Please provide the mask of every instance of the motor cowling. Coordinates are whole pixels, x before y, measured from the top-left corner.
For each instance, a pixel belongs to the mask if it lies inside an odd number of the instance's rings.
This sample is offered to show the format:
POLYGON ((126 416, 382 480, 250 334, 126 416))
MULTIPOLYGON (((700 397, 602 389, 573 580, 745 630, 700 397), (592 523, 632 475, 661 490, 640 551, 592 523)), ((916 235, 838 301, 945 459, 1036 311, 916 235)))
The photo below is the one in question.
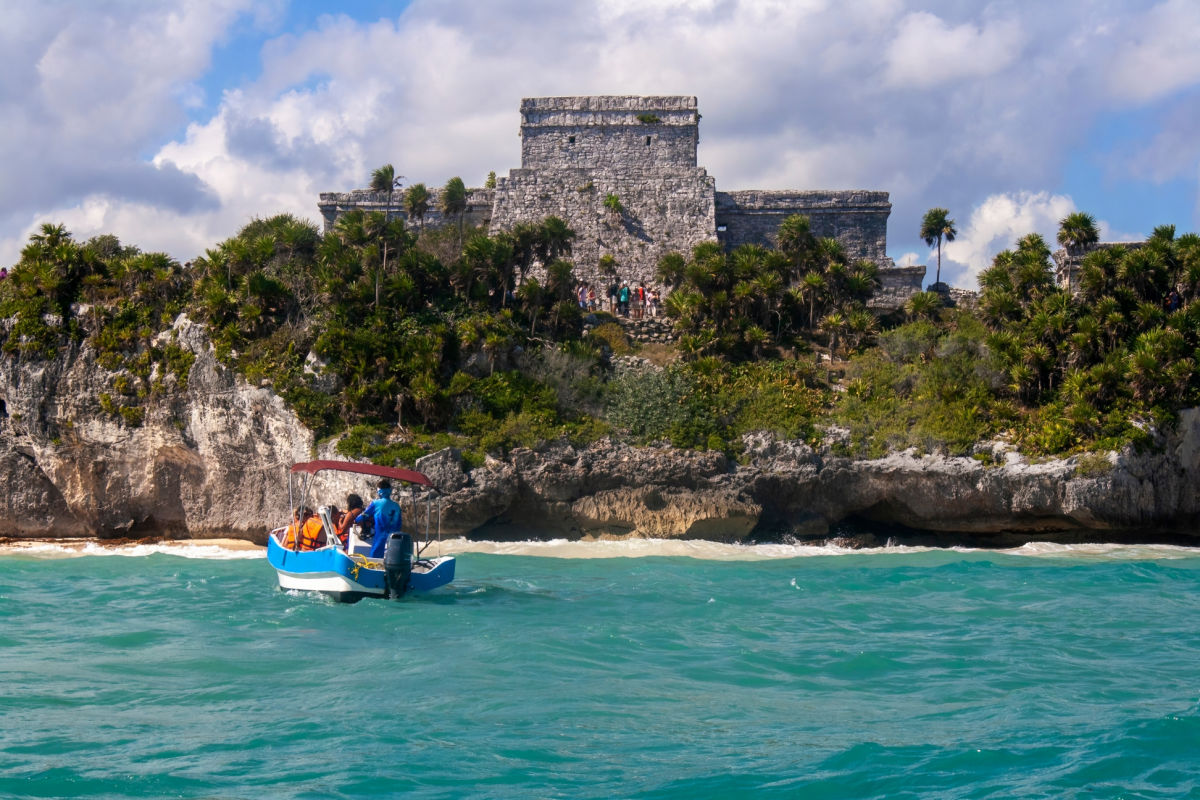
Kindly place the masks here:
POLYGON ((396 598, 402 597, 407 591, 411 575, 414 557, 414 550, 413 541, 410 535, 406 533, 391 533, 384 555, 384 564, 388 596, 396 598))

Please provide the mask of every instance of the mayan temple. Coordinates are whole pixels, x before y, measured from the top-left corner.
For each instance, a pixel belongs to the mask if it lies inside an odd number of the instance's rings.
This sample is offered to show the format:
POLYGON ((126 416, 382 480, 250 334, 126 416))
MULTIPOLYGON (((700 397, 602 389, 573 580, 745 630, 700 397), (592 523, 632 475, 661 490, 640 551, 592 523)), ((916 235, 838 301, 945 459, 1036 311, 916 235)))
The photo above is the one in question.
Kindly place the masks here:
MULTIPOLYGON (((493 233, 523 222, 539 222, 551 214, 563 218, 576 233, 572 255, 577 275, 586 280, 596 276, 600 257, 613 255, 621 278, 651 281, 659 258, 672 250, 687 254, 699 242, 718 241, 731 249, 748 242, 772 246, 780 222, 792 213, 809 216, 814 234, 839 239, 850 259, 870 259, 881 267, 885 294, 919 290, 925 267, 896 268, 886 254, 887 221, 892 208, 886 191, 737 190, 717 191, 715 179, 698 163, 699 121, 697 98, 689 96, 573 96, 522 99, 520 107, 521 166, 498 178, 494 190, 474 189, 468 195, 467 223, 486 224, 493 233)), ((319 205, 327 231, 340 214, 351 208, 383 209, 385 196, 361 190, 355 192, 322 194, 319 205)), ((435 198, 425 224, 440 224, 435 198)))

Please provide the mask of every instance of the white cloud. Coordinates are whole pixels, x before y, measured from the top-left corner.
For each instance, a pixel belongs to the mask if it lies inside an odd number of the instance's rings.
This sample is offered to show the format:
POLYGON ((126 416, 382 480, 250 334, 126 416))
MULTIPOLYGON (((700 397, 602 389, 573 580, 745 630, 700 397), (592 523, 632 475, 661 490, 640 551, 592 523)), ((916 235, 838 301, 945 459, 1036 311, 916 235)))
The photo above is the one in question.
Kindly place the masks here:
POLYGON ((1144 12, 1130 18, 1122 41, 1107 64, 1106 75, 1116 97, 1143 102, 1169 95, 1200 80, 1200 4, 1192 0, 1167 0, 1144 12))
MULTIPOLYGON (((215 112, 182 130, 216 47, 237 20, 279 21, 280 1, 224 0, 218 4, 81 2, 12 8, 0 33, 0 182, 16 190, 0 195, 0 262, 12 262, 31 227, 47 219, 70 221, 80 238, 111 230, 130 243, 164 248, 184 260, 233 233, 250 218, 288 210, 315 219, 317 193, 362 187, 372 168, 390 162, 411 181, 437 185, 458 174, 471 186, 519 164, 518 103, 522 96, 596 93, 685 94, 698 96, 702 114, 700 160, 722 188, 885 189, 892 193, 891 241, 912 250, 921 214, 929 207, 974 208, 951 270, 968 282, 1002 245, 1001 218, 1040 220, 1052 212, 1054 195, 1021 190, 1058 186, 1062 165, 1096 118, 1133 99, 1140 103, 1200 82, 1189 48, 1198 30, 1193 2, 1161 2, 1149 14, 1138 0, 1116 0, 1102 7, 1080 0, 1047 5, 991 4, 979 8, 937 0, 597 0, 568 3, 519 0, 416 0, 395 19, 361 22, 339 15, 324 16, 312 29, 270 38, 261 51, 262 75, 225 91, 215 112), (1111 62, 1160 76, 1156 53, 1168 53, 1180 69, 1140 95, 1113 77, 1111 62), (1139 46, 1130 30, 1156 46, 1139 46)), ((1196 176, 1193 113, 1164 114, 1145 157, 1119 162, 1144 174, 1196 176)))
MULTIPOLYGON (((977 289, 977 275, 989 266, 995 254, 1014 245, 1017 240, 1029 233, 1040 233, 1052 248, 1056 247, 1055 241, 1059 221, 1076 209, 1071 197, 1043 192, 1020 192, 991 195, 975 208, 966 224, 956 226, 959 232, 954 242, 942 244, 942 280, 968 289, 977 289)), ((936 264, 936 254, 932 253, 928 263, 936 264)))
POLYGON ((923 263, 920 254, 913 252, 906 252, 895 261, 898 266, 915 266, 923 263))
POLYGON ((999 20, 980 25, 966 23, 952 27, 940 18, 930 13, 921 11, 908 14, 900 23, 895 37, 887 48, 887 81, 891 86, 926 88, 961 82, 965 79, 990 75, 1003 69, 1020 56, 1021 36, 1020 27, 1014 20, 999 20))

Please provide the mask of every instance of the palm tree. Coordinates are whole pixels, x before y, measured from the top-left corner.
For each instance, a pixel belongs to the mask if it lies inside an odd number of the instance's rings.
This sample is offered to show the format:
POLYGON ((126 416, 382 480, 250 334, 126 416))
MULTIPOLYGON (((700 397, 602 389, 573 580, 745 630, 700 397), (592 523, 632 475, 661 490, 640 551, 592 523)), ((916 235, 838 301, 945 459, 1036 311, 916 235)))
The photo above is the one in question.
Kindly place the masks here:
POLYGON ((924 214, 919 234, 927 246, 937 246, 937 264, 936 283, 940 283, 941 244, 943 239, 947 242, 953 242, 957 233, 954 221, 948 218, 949 211, 944 208, 932 208, 924 214))
MULTIPOLYGON (((384 228, 391 215, 391 207, 394 190, 402 185, 403 176, 396 176, 393 164, 386 164, 372 172, 371 191, 386 193, 387 197, 384 218, 384 228)), ((388 251, 386 232, 383 238, 382 264, 380 272, 387 273, 388 251)), ((379 306, 380 285, 379 274, 377 272, 375 286, 375 307, 379 306)))
POLYGON ((1095 218, 1090 214, 1076 211, 1060 220, 1060 226, 1057 238, 1058 243, 1064 247, 1071 256, 1081 255, 1087 248, 1098 241, 1099 236, 1095 218))
POLYGON ((806 255, 813 250, 816 244, 815 238, 811 232, 810 219, 806 216, 796 214, 788 217, 781 223, 777 233, 778 249, 786 254, 795 266, 799 265, 806 255))
POLYGON ((935 315, 942 304, 941 296, 937 292, 929 291, 914 293, 905 304, 905 308, 910 320, 931 318, 935 315))
POLYGON ((402 185, 403 176, 396 176, 393 164, 386 164, 373 171, 370 186, 372 191, 380 193, 386 193, 387 197, 385 214, 390 218, 392 200, 394 191, 402 185))
POLYGON ((404 196, 404 206, 411 218, 415 218, 422 231, 424 217, 430 207, 430 194, 426 186, 422 183, 415 183, 409 187, 404 196))
POLYGON ((799 288, 807 299, 809 307, 809 322, 808 327, 811 332, 815 327, 815 307, 817 298, 826 290, 826 282, 823 276, 815 272, 809 272, 804 277, 799 288))
POLYGON ((440 200, 440 209, 447 218, 454 216, 458 216, 458 250, 462 249, 463 222, 467 203, 467 194, 465 185, 460 177, 454 177, 448 180, 441 193, 440 200))
POLYGON ((1067 269, 1067 290, 1069 294, 1072 290, 1072 273, 1075 267, 1075 261, 1080 256, 1090 247, 1098 242, 1099 236, 1095 218, 1089 214, 1077 211, 1063 218, 1060 222, 1060 226, 1057 238, 1058 243, 1066 249, 1069 259, 1067 269))
POLYGON ((540 226, 540 241, 542 251, 539 255, 546 266, 564 256, 570 256, 572 248, 572 240, 576 237, 576 233, 559 216, 548 216, 540 226))

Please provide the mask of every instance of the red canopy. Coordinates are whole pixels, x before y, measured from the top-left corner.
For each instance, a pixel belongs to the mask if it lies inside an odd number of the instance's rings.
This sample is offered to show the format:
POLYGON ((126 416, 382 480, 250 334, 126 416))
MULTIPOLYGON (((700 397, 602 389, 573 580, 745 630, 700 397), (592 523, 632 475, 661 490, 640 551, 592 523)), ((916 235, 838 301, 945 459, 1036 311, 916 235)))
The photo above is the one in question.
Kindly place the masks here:
POLYGON ((348 472, 390 478, 432 488, 432 483, 426 475, 415 471, 399 468, 343 461, 325 460, 317 460, 309 462, 297 463, 291 468, 291 472, 303 472, 314 474, 324 470, 330 470, 348 472))

